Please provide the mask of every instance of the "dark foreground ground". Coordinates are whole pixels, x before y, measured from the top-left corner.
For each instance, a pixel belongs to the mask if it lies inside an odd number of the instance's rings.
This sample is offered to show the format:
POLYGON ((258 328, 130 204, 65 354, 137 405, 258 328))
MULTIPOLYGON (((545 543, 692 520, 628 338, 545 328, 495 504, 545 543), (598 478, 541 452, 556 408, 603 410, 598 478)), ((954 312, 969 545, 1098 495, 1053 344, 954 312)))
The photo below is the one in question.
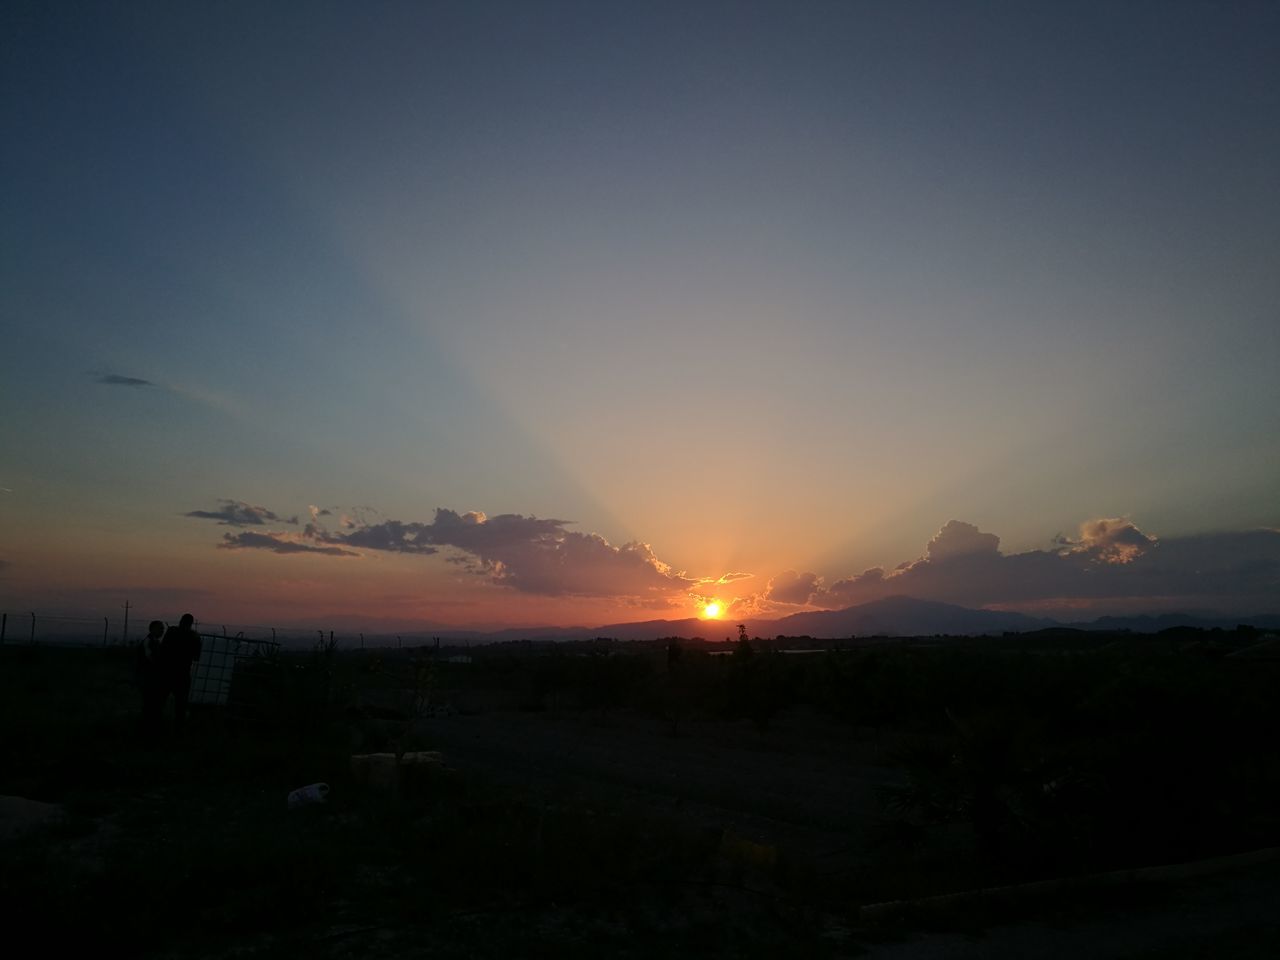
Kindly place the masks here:
POLYGON ((423 654, 302 654, 254 664, 237 685, 235 705, 198 712, 185 740, 146 745, 137 737, 138 699, 126 650, 0 649, 0 896, 9 928, 43 949, 108 949, 128 955, 237 957, 584 956, 1159 957, 1280 956, 1280 860, 1226 868, 1176 880, 1063 889, 1046 895, 916 905, 868 917, 864 904, 1244 852, 1275 842, 1274 664, 1240 670, 1218 656, 1193 660, 1166 649, 1095 659, 1030 659, 974 650, 963 661, 920 652, 769 660, 768 655, 685 659, 673 672, 648 652, 437 663, 423 654), (351 772, 352 753, 439 750, 444 762, 403 767, 395 783, 366 782, 351 772), (286 793, 316 780, 331 784, 329 803, 288 811, 286 793))

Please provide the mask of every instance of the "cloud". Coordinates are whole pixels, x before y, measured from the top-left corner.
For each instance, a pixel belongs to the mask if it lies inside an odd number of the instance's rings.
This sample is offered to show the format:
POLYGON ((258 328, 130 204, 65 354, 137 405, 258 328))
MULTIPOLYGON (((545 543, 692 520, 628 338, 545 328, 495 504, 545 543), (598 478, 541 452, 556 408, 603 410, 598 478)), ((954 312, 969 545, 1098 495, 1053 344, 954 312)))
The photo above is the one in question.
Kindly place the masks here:
POLYGON ((438 509, 425 535, 435 544, 452 547, 471 555, 494 583, 534 594, 630 597, 660 597, 687 590, 703 581, 675 572, 655 555, 649 544, 634 541, 615 547, 598 534, 565 530, 568 521, 504 514, 490 518, 479 512, 460 514, 448 509, 438 509))
MULTIPOLYGON (((568 530, 571 521, 514 514, 490 516, 478 511, 462 513, 440 507, 430 522, 377 518, 369 507, 339 513, 333 530, 322 520, 333 512, 313 505, 307 509, 311 519, 298 534, 272 532, 227 534, 220 546, 229 549, 264 549, 279 553, 317 553, 354 556, 357 549, 426 556, 446 552, 445 559, 502 586, 526 593, 553 596, 599 596, 629 602, 666 602, 704 584, 727 584, 752 576, 745 572, 728 573, 720 577, 690 577, 660 559, 649 544, 635 541, 615 546, 598 534, 568 530)), ((262 525, 279 517, 262 507, 253 507, 241 501, 223 500, 219 509, 186 514, 236 526, 262 525)))
POLYGON ((873 567, 860 574, 836 580, 827 588, 815 591, 813 604, 834 608, 849 606, 859 601, 855 598, 869 592, 874 592, 885 579, 885 570, 881 567, 873 567))
MULTIPOLYGON (((693 577, 661 560, 649 544, 637 541, 614 545, 600 535, 570 530, 571 521, 516 514, 490 515, 439 508, 430 521, 387 519, 366 506, 344 511, 309 506, 310 521, 300 532, 274 531, 227 533, 219 545, 223 549, 260 549, 282 554, 357 556, 363 551, 435 556, 500 586, 535 595, 607 597, 621 603, 660 605, 715 598, 735 615, 779 613, 802 606, 837 609, 899 594, 966 605, 1036 608, 1086 606, 1091 602, 1131 602, 1132 607, 1174 598, 1220 609, 1269 608, 1280 593, 1280 529, 1161 538, 1147 534, 1128 518, 1102 517, 1084 522, 1075 537, 1054 537, 1049 548, 1002 554, 999 537, 963 520, 948 520, 924 546, 922 555, 890 570, 878 566, 828 582, 814 572, 783 571, 756 593, 733 598, 716 589, 750 577, 738 571, 717 577, 693 577)), ((220 500, 218 509, 188 513, 229 526, 257 526, 282 520, 271 511, 236 500, 220 500)))
POLYGON ((217 545, 221 549, 265 549, 278 554, 291 554, 308 553, 332 556, 358 557, 359 553, 336 546, 320 546, 293 539, 297 536, 285 533, 262 533, 246 531, 235 534, 224 533, 223 542, 217 545))
POLYGON ((1076 538, 1056 537, 1053 549, 1004 554, 998 550, 998 538, 967 523, 950 520, 926 546, 925 555, 888 573, 878 567, 824 586, 819 580, 808 602, 815 607, 842 608, 899 594, 972 606, 1034 604, 1128 598, 1136 603, 1176 598, 1219 606, 1275 605, 1273 599, 1280 591, 1280 532, 1269 529, 1156 539, 1125 518, 1100 518, 1084 522, 1076 538))
POLYGON ((1079 539, 1074 541, 1060 537, 1057 541, 1071 552, 1086 554, 1098 560, 1109 563, 1129 563, 1142 555, 1155 544, 1156 540, 1144 534, 1128 518, 1101 518, 1085 522, 1081 527, 1079 539))
POLYGON ((282 521, 278 515, 264 507, 251 505, 243 501, 227 499, 219 499, 221 506, 216 510, 195 510, 187 512, 184 516, 195 518, 216 520, 220 525, 239 526, 251 526, 264 525, 269 522, 298 523, 297 517, 282 521))
POLYGON ((994 554, 998 552, 999 537, 993 534, 981 532, 975 525, 961 521, 949 520, 926 545, 927 556, 931 561, 941 562, 957 557, 979 554, 994 554))
POLYGON ((97 378, 96 382, 101 384, 130 387, 143 387, 156 386, 153 382, 145 379, 115 374, 103 374, 97 378))
POLYGON ((817 591, 821 578, 815 573, 798 573, 793 570, 787 570, 774 577, 769 583, 765 599, 774 602, 793 605, 806 605, 817 591))
POLYGON ((12 566, 12 562, 4 559, 0 559, 0 572, 4 571, 12 566))
POLYGON ((556 596, 602 596, 631 599, 662 599, 711 580, 687 577, 659 559, 648 544, 633 541, 616 547, 599 535, 567 530, 570 521, 506 513, 490 517, 482 512, 461 513, 439 507, 430 523, 392 520, 372 523, 343 515, 339 532, 329 532, 314 522, 303 531, 319 542, 332 545, 427 555, 449 547, 461 554, 447 558, 489 578, 493 583, 527 593, 556 596))
POLYGON ((430 525, 419 523, 407 523, 392 520, 373 525, 361 527, 348 520, 346 525, 352 528, 349 533, 333 535, 326 532, 313 522, 304 527, 304 534, 327 543, 342 543, 350 546, 376 550, 427 555, 438 553, 438 548, 430 543, 428 536, 430 525))

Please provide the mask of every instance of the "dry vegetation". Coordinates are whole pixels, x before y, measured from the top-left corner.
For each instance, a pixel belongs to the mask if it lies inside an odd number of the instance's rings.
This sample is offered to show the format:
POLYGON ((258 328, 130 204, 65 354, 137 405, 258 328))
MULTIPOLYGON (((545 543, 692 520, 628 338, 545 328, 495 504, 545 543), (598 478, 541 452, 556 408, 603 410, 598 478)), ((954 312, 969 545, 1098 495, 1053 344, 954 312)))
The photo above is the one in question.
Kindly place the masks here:
POLYGON ((1249 634, 1213 635, 888 644, 796 657, 746 643, 725 657, 688 649, 670 663, 662 645, 584 644, 558 648, 498 647, 461 665, 423 651, 310 651, 257 662, 236 678, 238 706, 199 713, 185 742, 146 747, 136 735, 138 704, 127 650, 0 649, 1 794, 58 804, 63 816, 5 838, 0 880, 6 911, 52 947, 105 943, 134 955, 293 956, 303 943, 327 956, 403 956, 428 946, 434 955, 807 956, 848 953, 877 932, 859 925, 857 907, 880 900, 1236 852, 1280 841, 1280 760, 1274 751, 1279 663, 1229 656, 1257 640, 1249 634), (405 758, 420 750, 442 750, 446 763, 406 766, 390 788, 352 778, 350 755, 383 751, 405 758), (332 785, 329 804, 287 811, 288 790, 316 780, 332 785))

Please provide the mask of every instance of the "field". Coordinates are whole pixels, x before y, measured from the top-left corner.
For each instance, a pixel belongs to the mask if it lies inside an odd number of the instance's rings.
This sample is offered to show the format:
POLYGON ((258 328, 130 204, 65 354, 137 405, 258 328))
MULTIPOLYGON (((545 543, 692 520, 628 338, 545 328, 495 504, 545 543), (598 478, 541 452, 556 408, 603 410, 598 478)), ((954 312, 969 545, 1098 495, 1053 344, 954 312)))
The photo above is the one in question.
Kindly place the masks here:
POLYGON ((458 663, 433 650, 348 651, 321 648, 259 660, 240 668, 230 707, 197 710, 186 736, 148 745, 138 734, 139 698, 126 649, 0 648, 2 888, 6 915, 49 948, 94 946, 142 956, 488 956, 944 956, 981 945, 1014 957, 1031 942, 1127 944, 1120 956, 1273 955, 1278 944, 1280 867, 1268 860, 1161 883, 1069 887, 1049 896, 989 898, 941 907, 920 901, 933 895, 1245 853, 1280 843, 1277 662, 1240 656, 1258 637, 1222 632, 1200 635, 875 644, 796 657, 746 643, 719 657, 693 648, 672 659, 661 645, 495 646, 458 663), (331 785, 328 803, 288 810, 289 791, 320 780, 331 785), (352 766, 351 755, 399 755, 377 777, 352 766), (891 911, 860 908, 892 899, 914 902, 891 911))

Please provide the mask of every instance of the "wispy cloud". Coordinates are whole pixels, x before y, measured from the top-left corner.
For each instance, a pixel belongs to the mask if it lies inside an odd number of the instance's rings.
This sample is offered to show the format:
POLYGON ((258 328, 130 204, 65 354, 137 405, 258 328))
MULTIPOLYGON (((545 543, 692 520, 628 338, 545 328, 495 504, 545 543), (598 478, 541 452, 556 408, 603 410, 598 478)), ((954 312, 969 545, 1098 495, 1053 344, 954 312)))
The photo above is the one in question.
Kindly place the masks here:
POLYGON ((299 521, 297 516, 284 520, 272 511, 264 507, 251 505, 243 501, 228 499, 220 499, 218 508, 214 510, 193 510, 183 514, 187 517, 217 521, 220 525, 241 526, 253 526, 264 525, 270 522, 281 522, 295 524, 299 521))
POLYGON ((280 554, 315 554, 331 556, 358 557, 358 553, 341 547, 317 545, 297 539, 299 535, 280 532, 261 533, 249 531, 245 531, 236 534, 226 533, 218 547, 222 549, 263 549, 280 554))
POLYGON ((97 369, 86 373, 98 384, 131 388, 152 388, 170 397, 190 402, 245 423, 260 421, 262 411, 256 410, 242 398, 230 392, 224 392, 204 385, 188 376, 172 381, 159 382, 139 377, 107 372, 97 369))
POLYGON ((107 385, 131 387, 149 387, 157 385, 154 382, 141 378, 116 374, 104 374, 98 376, 96 382, 107 385))

